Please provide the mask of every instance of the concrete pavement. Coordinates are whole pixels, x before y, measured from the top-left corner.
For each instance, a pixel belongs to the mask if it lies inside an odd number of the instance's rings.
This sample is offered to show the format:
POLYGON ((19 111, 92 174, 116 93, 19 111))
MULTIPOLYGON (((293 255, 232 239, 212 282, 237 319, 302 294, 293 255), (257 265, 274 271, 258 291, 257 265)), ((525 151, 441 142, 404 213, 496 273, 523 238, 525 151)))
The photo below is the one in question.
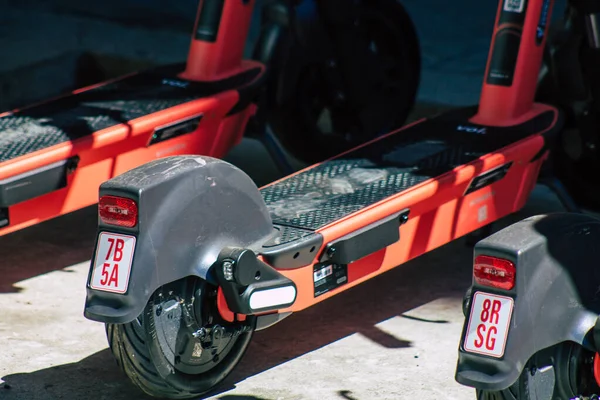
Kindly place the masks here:
MULTIPOLYGON (((473 391, 454 382, 453 376, 456 359, 456 349, 462 324, 461 298, 471 279, 471 250, 461 239, 399 267, 362 285, 297 314, 264 331, 258 332, 243 360, 222 389, 209 398, 228 400, 256 399, 265 400, 379 400, 444 398, 449 399, 473 399, 473 391)), ((133 387, 120 372, 107 348, 103 325, 83 319, 84 291, 90 257, 93 249, 96 215, 93 207, 5 237, 0 239, 0 274, 2 281, 0 288, 0 398, 10 400, 101 399, 119 400, 148 398, 133 387)), ((561 210, 560 203, 543 187, 537 187, 524 212, 504 220, 498 227, 533 213, 561 210)))

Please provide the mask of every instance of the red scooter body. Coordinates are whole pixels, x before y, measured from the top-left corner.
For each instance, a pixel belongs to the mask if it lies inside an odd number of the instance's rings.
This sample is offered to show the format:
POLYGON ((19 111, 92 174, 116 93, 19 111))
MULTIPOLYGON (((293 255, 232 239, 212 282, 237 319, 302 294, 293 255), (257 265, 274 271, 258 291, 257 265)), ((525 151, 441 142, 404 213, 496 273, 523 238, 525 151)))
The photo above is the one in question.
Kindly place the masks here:
POLYGON ((246 123, 256 108, 252 102, 263 84, 265 67, 257 62, 242 59, 254 1, 246 2, 228 2, 221 7, 220 26, 210 26, 211 9, 198 9, 201 14, 192 39, 187 64, 168 66, 134 74, 75 91, 71 94, 29 107, 0 114, 0 236, 96 203, 98 186, 108 179, 154 159, 179 154, 201 154, 220 157, 241 140, 246 123))
POLYGON ((139 166, 101 185, 98 240, 89 275, 85 314, 90 319, 107 323, 110 342, 115 356, 124 360, 123 369, 131 376, 150 370, 162 383, 134 379, 143 390, 157 396, 188 397, 211 390, 234 368, 250 341, 251 333, 346 290, 418 256, 487 225, 522 208, 535 184, 552 142, 563 124, 562 114, 554 107, 533 102, 547 30, 545 15, 550 11, 545 0, 529 0, 526 7, 519 0, 500 3, 479 106, 453 110, 433 118, 421 120, 258 189, 248 176, 234 166, 211 157, 168 157, 139 166), (123 242, 117 261, 110 243, 123 242), (167 340, 185 344, 177 355, 167 340), (162 339, 164 331, 178 333, 162 339), (131 331, 143 338, 135 342, 131 331), (119 275, 118 284, 108 277, 119 275))

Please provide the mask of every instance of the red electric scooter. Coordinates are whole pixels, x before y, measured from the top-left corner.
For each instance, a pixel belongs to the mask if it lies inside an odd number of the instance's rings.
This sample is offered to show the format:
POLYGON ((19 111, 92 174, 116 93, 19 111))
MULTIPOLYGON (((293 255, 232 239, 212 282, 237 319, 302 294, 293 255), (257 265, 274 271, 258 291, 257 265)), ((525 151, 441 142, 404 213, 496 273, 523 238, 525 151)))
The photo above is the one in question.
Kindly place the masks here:
POLYGON ((287 1, 267 3, 262 9, 262 33, 255 45, 255 60, 242 60, 252 16, 253 1, 204 0, 201 7, 186 63, 160 67, 78 90, 68 95, 29 107, 0 114, 0 236, 96 203, 98 185, 108 179, 154 159, 176 154, 199 154, 221 158, 245 135, 262 140, 286 174, 294 171, 281 156, 280 142, 286 143, 289 152, 304 161, 331 156, 376 136, 386 129, 401 126, 412 108, 419 79, 419 50, 414 29, 402 6, 392 0, 360 2, 344 8, 344 13, 333 13, 329 7, 287 1), (335 135, 318 123, 325 112, 336 128, 335 135), (311 150, 288 143, 313 143, 311 150), (359 54, 361 63, 353 62, 359 54))
MULTIPOLYGON (((206 394, 223 381, 241 359, 255 331, 266 328, 290 315, 331 297, 437 247, 482 228, 523 207, 540 174, 541 169, 564 122, 563 114, 554 106, 533 102, 548 30, 545 0, 501 1, 479 105, 453 110, 430 119, 420 120, 258 189, 247 175, 229 163, 210 157, 193 155, 161 158, 126 172, 100 185, 98 238, 88 278, 85 317, 105 323, 111 350, 126 375, 144 391, 156 397, 191 398, 206 394)), ((218 26, 230 27, 230 14, 223 12, 218 26)))
MULTIPOLYGON (((590 212, 568 207, 569 212, 534 216, 507 227, 477 243, 474 250, 473 283, 464 298, 465 323, 460 341, 456 378, 459 383, 476 388, 477 399, 568 400, 598 399, 600 392, 600 300, 599 293, 600 281, 600 220, 590 212)), ((555 71, 540 86, 540 96, 554 95, 555 102, 565 110, 568 117, 555 152, 554 169, 565 181, 565 185, 581 204, 596 211, 600 208, 598 169, 599 108, 600 90, 597 70, 600 64, 600 1, 570 0, 561 31, 552 45, 548 65, 555 71)), ((526 5, 527 18, 536 19, 540 15, 549 15, 553 4, 551 0, 529 0, 526 5)))

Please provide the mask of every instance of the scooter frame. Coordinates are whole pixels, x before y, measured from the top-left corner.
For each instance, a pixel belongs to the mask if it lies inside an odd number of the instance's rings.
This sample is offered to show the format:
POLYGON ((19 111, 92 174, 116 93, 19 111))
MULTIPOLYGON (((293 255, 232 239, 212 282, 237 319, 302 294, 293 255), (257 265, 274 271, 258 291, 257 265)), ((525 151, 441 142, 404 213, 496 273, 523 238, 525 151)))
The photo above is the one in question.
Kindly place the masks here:
POLYGON ((242 324, 251 316, 252 329, 264 329, 293 312, 300 311, 451 241, 483 227, 524 207, 564 119, 557 108, 534 101, 548 27, 551 4, 546 0, 510 1, 500 0, 479 106, 455 110, 434 118, 421 120, 335 157, 288 176, 258 190, 247 175, 229 164, 210 157, 169 157, 140 166, 100 185, 100 202, 122 201, 135 212, 136 219, 129 218, 127 228, 101 216, 99 223, 99 237, 88 281, 85 317, 110 324, 127 324, 136 319, 146 307, 151 296, 160 286, 193 276, 218 287, 217 307, 223 321, 242 324), (105 273, 107 244, 101 236, 120 235, 131 241, 125 279, 128 285, 118 289, 99 283, 99 274, 105 273), (356 178, 352 190, 338 192, 330 185, 336 176, 352 187, 352 179, 344 172, 385 171, 385 179, 356 178), (418 143, 420 152, 429 149, 431 153, 417 159, 412 167, 408 165, 418 143), (326 289, 319 288, 324 279, 326 289))
MULTIPOLYGON (((549 111, 554 117, 539 134, 536 140, 517 150, 515 146, 457 168, 451 172, 426 181, 410 189, 385 198, 361 210, 324 225, 314 232, 322 237, 321 245, 315 252, 318 256, 303 264, 287 260, 289 264, 278 271, 298 287, 298 295, 292 306, 277 309, 279 313, 296 312, 313 305, 440 246, 485 226, 494 221, 519 210, 524 205, 563 121, 561 115, 554 107, 534 102, 548 27, 546 23, 552 9, 546 9, 544 0, 529 0, 527 13, 512 13, 503 9, 504 1, 500 1, 479 105, 476 112, 469 111, 455 119, 449 116, 447 124, 456 132, 500 129, 495 135, 502 135, 501 129, 521 125, 549 111), (340 290, 334 290, 318 296, 313 292, 315 265, 336 261, 340 263, 353 263, 353 273, 349 272, 348 283, 340 290), (345 245, 351 247, 366 239, 369 234, 382 237, 382 227, 388 219, 400 214, 402 240, 385 239, 359 255, 330 257, 332 246, 349 238, 354 239, 345 245), (511 158, 532 160, 524 169, 503 175, 506 160, 511 158), (489 214, 485 220, 479 222, 475 202, 479 207, 488 206, 489 214), (472 186, 479 177, 484 177, 484 187, 472 186), (517 42, 505 40, 514 36, 518 38, 517 42), (464 124, 452 125, 465 117, 464 124), (515 199, 513 190, 519 191, 515 199), (362 230, 364 235, 355 235, 362 230)), ((431 123, 443 116, 429 120, 423 119, 333 158, 344 159, 360 149, 394 136, 409 132, 414 127, 422 127, 425 132, 431 123)), ((261 188, 262 193, 279 190, 276 186, 328 163, 324 161, 261 188)), ((276 257, 263 250, 260 259, 273 266, 276 257)), ((220 285, 227 289, 228 283, 221 279, 220 285)), ((432 123, 431 129, 444 129, 432 123)), ((223 315, 231 315, 230 310, 223 310, 223 315)), ((230 308, 233 296, 228 297, 230 308)), ((282 220, 282 226, 289 224, 282 220)))
MULTIPOLYGON (((463 300, 464 324, 459 344, 455 378, 458 383, 477 389, 479 398, 533 398, 538 391, 554 398, 578 398, 600 392, 600 326, 597 285, 600 281, 596 266, 599 255, 600 223, 597 216, 586 215, 564 191, 558 195, 567 211, 533 216, 513 224, 485 238, 475 245, 473 257, 473 281, 463 300), (481 307, 481 300, 476 304, 475 296, 481 299, 498 299, 493 320, 482 316, 486 313, 481 307), (492 276, 510 272, 504 283, 492 276), (481 273, 486 266, 490 268, 488 273, 481 273)), ((598 2, 572 0, 570 6, 577 11, 578 22, 587 23, 586 48, 569 49, 572 54, 584 54, 581 69, 590 72, 598 55, 599 32, 592 28, 597 25, 600 6, 598 2)), ((596 86, 592 86, 585 94, 586 102, 593 105, 597 96, 596 86)), ((540 1, 548 10, 548 20, 555 0, 540 1)), ((591 108, 588 118, 592 119, 597 117, 595 108, 591 108)), ((583 36, 583 27, 579 27, 578 33, 583 36)))
MULTIPOLYGON (((303 177, 330 162, 351 157, 357 152, 387 141, 401 140, 409 132, 432 132, 441 137, 455 136, 464 140, 484 137, 485 146, 498 149, 482 156, 470 156, 470 161, 439 175, 425 176, 399 192, 362 205, 357 212, 347 212, 312 229, 315 236, 308 255, 283 263, 290 249, 280 248, 275 251, 259 251, 261 263, 275 265, 286 279, 295 282, 299 292, 292 305, 286 308, 276 307, 281 312, 298 311, 323 300, 340 291, 333 291, 317 297, 313 292, 313 265, 331 258, 327 246, 359 231, 375 229, 383 220, 410 209, 411 220, 401 217, 404 240, 398 242, 391 237, 377 244, 358 259, 356 254, 342 258, 347 262, 354 262, 356 275, 349 277, 346 289, 459 237, 478 229, 521 208, 535 183, 552 141, 562 124, 561 115, 554 107, 534 102, 538 70, 541 64, 547 26, 543 30, 544 35, 535 37, 544 0, 530 0, 527 16, 503 11, 501 1, 497 19, 479 107, 452 111, 445 116, 417 122, 322 163, 314 165, 266 186, 262 191, 277 190, 289 180, 303 177), (514 36, 515 25, 523 30, 516 47, 505 39, 514 36), (475 210, 486 208, 485 218, 480 218, 475 210)), ((122 175, 118 181, 102 184, 100 194, 115 193, 120 185, 131 193, 141 190, 132 178, 157 165, 153 164, 122 175)), ((135 317, 146 302, 147 295, 142 295, 134 313, 107 319, 113 322, 125 322, 135 317)), ((237 313, 243 313, 234 297, 226 295, 228 305, 237 313)), ((206 279, 213 262, 192 273, 206 279)), ((293 228, 293 223, 266 220, 265 224, 293 228)), ((105 321, 103 316, 94 314, 86 307, 86 316, 105 321)), ((89 300, 107 295, 91 290, 89 300)), ((100 231, 118 228, 101 222, 100 231)), ((171 168, 170 162, 158 161, 165 168, 171 168)), ((231 315, 231 310, 223 309, 222 315, 231 315)), ((177 206, 170 206, 170 212, 177 213, 177 206)), ((230 283, 220 282, 226 289, 230 283)), ((183 267, 178 275, 185 276, 183 267)))
POLYGON ((185 65, 171 65, 129 75, 77 90, 70 94, 24 108, 0 114, 0 129, 2 136, 0 151, 0 236, 97 203, 96 189, 102 182, 153 159, 178 154, 203 154, 221 158, 241 140, 248 120, 256 111, 255 100, 264 84, 265 66, 260 62, 242 59, 252 15, 253 1, 228 1, 220 7, 211 7, 212 2, 206 1, 207 6, 198 8, 198 16, 185 65))

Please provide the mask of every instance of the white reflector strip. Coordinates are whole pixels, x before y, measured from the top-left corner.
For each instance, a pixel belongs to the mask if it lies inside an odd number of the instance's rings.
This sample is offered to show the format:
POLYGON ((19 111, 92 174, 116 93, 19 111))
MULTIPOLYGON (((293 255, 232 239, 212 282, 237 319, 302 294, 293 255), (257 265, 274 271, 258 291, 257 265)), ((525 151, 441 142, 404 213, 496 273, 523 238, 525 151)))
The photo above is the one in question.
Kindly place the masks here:
POLYGON ((296 295, 296 289, 292 286, 285 286, 277 288, 257 291, 250 296, 249 304, 252 310, 256 310, 279 305, 284 305, 292 303, 295 299, 296 295))

